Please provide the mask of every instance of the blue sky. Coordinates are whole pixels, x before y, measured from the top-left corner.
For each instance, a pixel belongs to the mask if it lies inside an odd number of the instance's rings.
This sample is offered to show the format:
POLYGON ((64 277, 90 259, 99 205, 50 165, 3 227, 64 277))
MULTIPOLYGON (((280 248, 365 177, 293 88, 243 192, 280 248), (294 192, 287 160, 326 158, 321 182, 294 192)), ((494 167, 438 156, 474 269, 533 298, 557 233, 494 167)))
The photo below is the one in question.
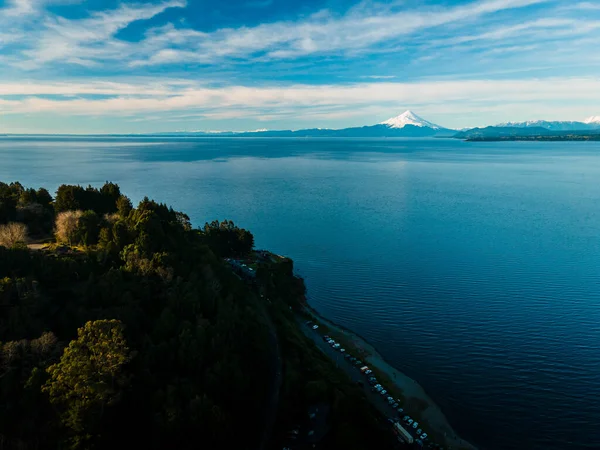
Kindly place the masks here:
POLYGON ((130 3, 116 0, 0 0, 0 132, 29 133, 112 133, 187 130, 239 130, 326 127, 337 128, 378 123, 409 108, 429 120, 450 127, 465 127, 528 119, 581 120, 600 113, 600 1, 554 0, 400 0, 388 2, 339 0, 261 0, 197 1, 175 0, 130 3))

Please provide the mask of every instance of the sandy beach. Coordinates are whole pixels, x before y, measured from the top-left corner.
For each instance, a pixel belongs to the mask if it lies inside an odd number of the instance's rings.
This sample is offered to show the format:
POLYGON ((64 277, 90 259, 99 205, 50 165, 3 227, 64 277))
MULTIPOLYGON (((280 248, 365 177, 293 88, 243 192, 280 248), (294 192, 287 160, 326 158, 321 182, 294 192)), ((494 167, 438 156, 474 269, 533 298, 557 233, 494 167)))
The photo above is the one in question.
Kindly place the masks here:
POLYGON ((430 429, 439 437, 443 436, 447 446, 456 449, 463 449, 476 450, 476 447, 458 436, 449 423, 443 412, 427 394, 421 386, 414 380, 387 363, 375 348, 358 335, 322 317, 311 308, 306 306, 306 312, 313 316, 313 318, 337 334, 343 336, 345 341, 349 342, 366 363, 380 372, 385 374, 389 379, 404 395, 406 404, 416 406, 420 412, 421 420, 427 423, 430 429))

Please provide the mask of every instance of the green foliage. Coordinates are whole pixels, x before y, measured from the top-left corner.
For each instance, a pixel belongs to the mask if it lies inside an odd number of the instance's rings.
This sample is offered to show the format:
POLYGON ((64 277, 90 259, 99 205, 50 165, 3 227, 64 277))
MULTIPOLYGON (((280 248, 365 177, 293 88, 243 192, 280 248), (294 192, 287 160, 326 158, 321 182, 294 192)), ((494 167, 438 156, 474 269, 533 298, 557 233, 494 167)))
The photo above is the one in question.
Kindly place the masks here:
POLYGON ((127 218, 129 214, 132 210, 133 206, 130 199, 127 196, 121 195, 117 200, 116 204, 118 213, 121 217, 122 218, 127 218))
POLYGON ((249 231, 239 228, 231 221, 226 220, 222 222, 214 221, 210 223, 206 223, 202 231, 205 242, 209 245, 214 252, 223 257, 242 256, 251 252, 254 246, 254 237, 249 231))
POLYGON ((123 324, 117 320, 98 320, 85 323, 84 327, 79 329, 77 339, 73 340, 65 350, 59 362, 46 368, 50 377, 41 390, 48 393, 51 403, 59 407, 62 423, 74 433, 70 440, 73 448, 85 448, 90 445, 89 441, 94 439, 106 409, 114 405, 120 400, 122 389, 130 382, 123 368, 132 358, 123 334, 123 324))
MULTIPOLYGON (((74 217, 66 241, 88 247, 87 252, 58 250, 50 252, 0 248, 0 340, 7 343, 33 339, 50 330, 61 341, 69 344, 61 360, 24 358, 16 361, 4 376, 0 375, 0 434, 4 443, 19 449, 49 448, 196 448, 200 443, 207 448, 255 448, 264 423, 263 413, 269 358, 263 311, 259 307, 259 301, 206 246, 202 234, 192 230, 188 216, 147 198, 130 211, 127 200, 113 186, 98 190, 61 186, 57 198, 59 217, 74 217), (122 367, 114 379, 87 357, 99 342, 114 342, 85 331, 88 323, 117 320, 122 324, 121 335, 138 355, 122 367), (106 208, 85 202, 100 195, 111 199, 119 216, 104 216, 106 208)), ((23 196, 28 202, 33 194, 28 190, 23 196)))
POLYGON ((52 198, 46 189, 41 188, 37 190, 24 188, 20 183, 14 183, 8 184, 0 182, 0 224, 11 222, 19 222, 26 225, 31 235, 46 235, 50 233, 52 229, 54 217, 54 212, 52 202, 52 198))
POLYGON ((85 246, 94 245, 98 242, 98 240, 100 229, 100 219, 94 211, 89 210, 84 212, 79 218, 78 225, 78 241, 85 246))
POLYGON ((117 202, 121 195, 119 186, 113 183, 107 182, 99 189, 89 186, 86 188, 76 185, 60 185, 57 191, 54 206, 56 213, 67 211, 80 210, 89 210, 93 211, 100 216, 117 212, 117 202))
MULTIPOLYGON (((342 434, 345 426, 353 430, 351 448, 387 448, 364 399, 299 332, 290 309, 304 294, 304 283, 293 275, 292 260, 282 260, 269 267, 261 267, 260 281, 272 303, 268 304, 235 276, 220 257, 247 255, 253 247, 253 236, 229 221, 208 223, 203 230, 192 230, 188 216, 145 197, 135 209, 117 186, 109 183, 99 189, 62 185, 55 200, 57 236, 65 236, 65 242, 86 246, 86 250, 31 251, 21 248, 0 248, 0 446, 24 450, 67 448, 101 448, 187 449, 258 448, 264 428, 275 357, 269 317, 275 322, 285 371, 280 399, 280 430, 305 412, 309 401, 326 401, 332 405, 331 436, 342 434)), ((48 193, 0 183, 0 214, 15 214, 22 205, 38 204, 47 211, 52 203, 48 193)))

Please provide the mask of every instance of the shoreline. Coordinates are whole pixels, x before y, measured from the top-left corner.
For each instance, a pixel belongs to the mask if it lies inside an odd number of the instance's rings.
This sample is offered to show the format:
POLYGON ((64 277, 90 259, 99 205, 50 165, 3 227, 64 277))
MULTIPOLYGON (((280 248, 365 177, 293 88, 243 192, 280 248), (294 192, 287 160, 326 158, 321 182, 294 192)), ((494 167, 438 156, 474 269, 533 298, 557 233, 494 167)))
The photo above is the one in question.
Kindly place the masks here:
POLYGON ((330 329, 344 336, 362 356, 363 360, 371 366, 387 376, 397 389, 402 392, 405 398, 406 404, 413 404, 421 409, 420 413, 421 417, 438 436, 443 436, 447 446, 460 449, 477 450, 476 446, 461 438, 452 427, 441 409, 425 391, 419 383, 394 367, 383 358, 376 349, 364 338, 358 334, 322 316, 306 302, 303 306, 305 312, 312 316, 315 320, 325 325, 330 329))

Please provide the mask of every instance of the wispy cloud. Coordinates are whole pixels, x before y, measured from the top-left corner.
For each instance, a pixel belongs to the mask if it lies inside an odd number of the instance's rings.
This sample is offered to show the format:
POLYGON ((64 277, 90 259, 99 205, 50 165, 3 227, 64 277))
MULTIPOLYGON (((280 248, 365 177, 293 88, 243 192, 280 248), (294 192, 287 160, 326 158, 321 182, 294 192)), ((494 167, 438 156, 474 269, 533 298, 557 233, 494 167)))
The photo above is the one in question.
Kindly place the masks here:
POLYGON ((395 75, 364 75, 366 76, 362 76, 359 78, 374 79, 380 79, 384 80, 397 78, 396 77, 395 75))
POLYGON ((212 118, 284 117, 287 111, 300 117, 340 118, 370 114, 380 111, 384 117, 406 107, 419 107, 432 111, 441 105, 456 105, 457 110, 464 110, 478 104, 526 104, 549 105, 554 102, 579 101, 600 103, 600 78, 554 78, 543 80, 513 80, 493 81, 483 80, 405 83, 384 82, 351 84, 345 86, 333 85, 248 88, 244 86, 233 86, 221 88, 197 87, 191 82, 175 80, 171 83, 148 82, 99 84, 95 83, 45 84, 0 84, 0 95, 17 97, 29 93, 25 98, 6 100, 0 107, 4 114, 40 113, 126 116, 144 114, 193 112, 201 117, 212 118), (96 94, 103 94, 109 98, 88 97, 96 94), (58 98, 50 99, 42 96, 53 95, 58 98))
POLYGON ((5 121, 20 116, 102 117, 106 121, 123 117, 137 125, 160 117, 163 121, 198 120, 218 121, 248 119, 263 122, 294 123, 298 121, 315 126, 331 126, 327 121, 376 122, 410 106, 434 120, 460 126, 462 120, 505 114, 514 120, 518 114, 542 114, 560 109, 566 116, 578 108, 587 115, 600 113, 591 109, 600 103, 600 85, 597 77, 600 61, 596 48, 600 38, 600 7, 595 2, 559 0, 477 0, 454 2, 423 0, 418 2, 365 0, 350 7, 306 11, 297 16, 282 16, 276 2, 265 0, 231 0, 232 17, 211 22, 198 20, 196 5, 182 0, 156 0, 152 3, 123 3, 100 11, 76 0, 8 0, 0 12, 0 113, 5 121), (482 115, 469 116, 469 111, 481 111, 482 115), (49 8, 57 3, 70 6, 49 8))
MULTIPOLYGON (((545 2, 550 0, 484 0, 461 6, 448 8, 429 8, 417 10, 398 10, 393 4, 389 6, 378 4, 364 3, 349 11, 346 15, 339 17, 325 10, 314 14, 305 20, 294 22, 275 22, 247 28, 221 29, 211 33, 191 33, 168 28, 163 31, 179 42, 186 44, 184 50, 169 46, 158 50, 147 58, 141 58, 134 62, 135 66, 169 63, 180 61, 209 62, 230 58, 290 59, 316 54, 364 51, 377 44, 385 43, 422 30, 456 22, 471 20, 481 16, 504 10, 529 6, 545 2)), ((162 32, 150 33, 147 40, 149 44, 166 43, 162 32)))
POLYGON ((124 29, 134 22, 152 18, 170 8, 182 8, 187 4, 182 0, 172 0, 167 2, 154 5, 143 4, 123 5, 114 10, 97 12, 92 13, 90 17, 84 19, 70 20, 60 16, 48 15, 44 18, 41 24, 41 32, 39 36, 32 35, 29 41, 29 47, 22 51, 20 57, 15 57, 14 63, 22 68, 35 68, 54 61, 91 67, 96 66, 101 62, 114 61, 127 56, 134 50, 132 44, 120 40, 114 37, 119 31, 124 29))
MULTIPOLYGON (((464 22, 501 11, 544 3, 550 0, 481 0, 455 7, 427 7, 416 10, 399 9, 397 4, 362 3, 341 16, 324 9, 303 20, 267 23, 252 27, 226 28, 207 33, 170 24, 165 26, 149 29, 145 39, 139 42, 130 42, 116 38, 117 33, 135 21, 149 19, 169 8, 183 8, 186 4, 180 0, 172 0, 154 5, 123 5, 112 11, 93 12, 89 18, 73 20, 48 14, 40 24, 41 31, 26 42, 23 51, 12 60, 22 68, 35 68, 47 63, 58 62, 87 66, 128 61, 130 66, 161 65, 182 62, 211 63, 223 60, 245 59, 264 60, 290 59, 319 54, 336 54, 367 51, 380 44, 387 46, 407 35, 448 24, 464 22)), ((34 2, 42 0, 17 0, 3 15, 24 14, 36 11, 34 2)))
POLYGON ((13 0, 8 2, 8 6, 0 11, 5 17, 9 18, 25 16, 30 15, 37 11, 38 7, 41 2, 36 0, 13 0))

